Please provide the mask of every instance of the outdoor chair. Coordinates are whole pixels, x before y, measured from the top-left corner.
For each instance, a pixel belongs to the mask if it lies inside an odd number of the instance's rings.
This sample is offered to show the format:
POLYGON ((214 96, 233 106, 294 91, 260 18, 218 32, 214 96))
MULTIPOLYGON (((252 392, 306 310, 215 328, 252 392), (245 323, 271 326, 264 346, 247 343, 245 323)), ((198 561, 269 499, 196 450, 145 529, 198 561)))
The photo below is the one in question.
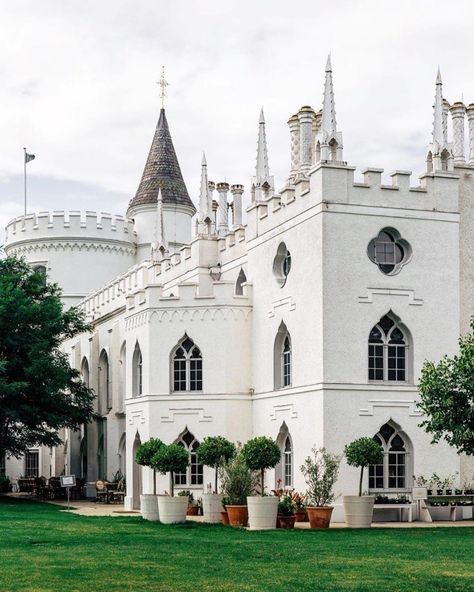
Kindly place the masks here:
POLYGON ((107 482, 106 482, 102 480, 97 480, 96 483, 96 502, 103 503, 109 503, 109 493, 107 487, 107 482))

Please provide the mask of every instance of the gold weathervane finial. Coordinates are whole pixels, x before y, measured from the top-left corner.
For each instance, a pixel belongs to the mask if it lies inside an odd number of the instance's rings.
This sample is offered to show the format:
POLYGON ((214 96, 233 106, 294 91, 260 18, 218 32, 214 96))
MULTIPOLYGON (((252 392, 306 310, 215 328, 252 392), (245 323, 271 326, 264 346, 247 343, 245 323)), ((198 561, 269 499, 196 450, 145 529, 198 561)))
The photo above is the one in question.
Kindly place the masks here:
POLYGON ((166 91, 166 87, 170 84, 165 80, 165 68, 166 67, 162 66, 162 71, 160 79, 157 83, 159 85, 160 89, 160 94, 159 94, 161 102, 161 108, 164 109, 165 99, 167 95, 166 91))

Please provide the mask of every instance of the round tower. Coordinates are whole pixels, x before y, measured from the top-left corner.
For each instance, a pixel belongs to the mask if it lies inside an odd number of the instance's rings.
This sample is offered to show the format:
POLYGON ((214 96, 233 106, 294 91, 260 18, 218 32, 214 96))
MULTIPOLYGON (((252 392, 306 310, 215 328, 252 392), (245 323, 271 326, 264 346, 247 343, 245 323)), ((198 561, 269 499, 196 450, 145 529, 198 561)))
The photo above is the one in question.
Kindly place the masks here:
POLYGON ((30 214, 16 218, 6 225, 5 253, 24 257, 34 267, 44 267, 50 280, 59 284, 63 291, 63 301, 68 306, 75 305, 86 296, 98 289, 108 281, 123 273, 135 263, 136 239, 132 221, 125 218, 104 213, 71 211, 55 211, 30 214))
POLYGON ((134 220, 137 237, 137 262, 150 258, 151 246, 156 240, 157 225, 156 220, 158 193, 161 188, 162 200, 162 225, 164 237, 170 251, 174 251, 191 241, 192 218, 196 212, 196 208, 190 198, 183 178, 170 133, 164 108, 161 108, 158 122, 139 186, 134 198, 130 201, 127 216, 134 220))

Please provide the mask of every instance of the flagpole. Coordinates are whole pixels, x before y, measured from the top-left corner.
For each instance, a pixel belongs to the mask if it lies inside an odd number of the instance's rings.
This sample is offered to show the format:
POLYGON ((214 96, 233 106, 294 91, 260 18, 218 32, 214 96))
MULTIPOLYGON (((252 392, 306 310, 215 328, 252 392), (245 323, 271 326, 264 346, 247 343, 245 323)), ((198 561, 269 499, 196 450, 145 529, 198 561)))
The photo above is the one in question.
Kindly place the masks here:
POLYGON ((24 214, 26 217, 27 213, 27 182, 26 161, 26 147, 23 147, 24 153, 24 214))

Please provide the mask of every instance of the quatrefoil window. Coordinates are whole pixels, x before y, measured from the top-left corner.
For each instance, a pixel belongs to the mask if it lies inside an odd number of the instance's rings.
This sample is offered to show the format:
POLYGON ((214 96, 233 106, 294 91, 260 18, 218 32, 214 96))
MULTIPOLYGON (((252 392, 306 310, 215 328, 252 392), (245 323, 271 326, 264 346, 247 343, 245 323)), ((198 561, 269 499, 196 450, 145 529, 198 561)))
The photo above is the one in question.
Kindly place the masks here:
POLYGON ((368 246, 367 253, 370 260, 379 267, 380 271, 387 275, 394 275, 400 271, 403 266, 411 259, 412 251, 408 242, 402 238, 399 232, 393 228, 383 228, 376 237, 371 240, 368 246))

